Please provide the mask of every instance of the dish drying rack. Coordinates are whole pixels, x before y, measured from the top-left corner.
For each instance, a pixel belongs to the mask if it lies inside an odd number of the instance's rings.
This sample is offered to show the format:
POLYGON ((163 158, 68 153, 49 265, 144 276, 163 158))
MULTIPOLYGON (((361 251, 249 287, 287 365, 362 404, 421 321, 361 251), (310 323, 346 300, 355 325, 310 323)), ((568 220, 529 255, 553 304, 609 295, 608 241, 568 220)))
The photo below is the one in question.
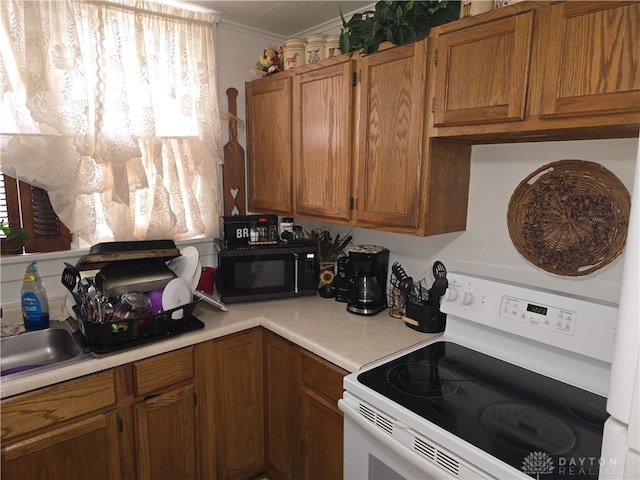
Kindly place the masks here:
MULTIPOLYGON (((99 244, 92 247, 89 255, 80 259, 76 267, 66 263, 61 278, 62 283, 71 293, 75 302, 72 308, 86 349, 94 353, 108 353, 204 327, 203 323, 193 316, 193 311, 200 298, 192 298, 192 302, 171 309, 145 315, 113 318, 104 314, 97 302, 108 297, 99 295, 96 291, 94 280, 90 278, 81 278, 80 269, 89 270, 96 266, 103 267, 114 261, 149 255, 149 250, 130 251, 124 252, 120 250, 114 252, 101 250, 113 248, 113 244, 99 244)), ((180 251, 163 249, 157 251, 160 258, 174 258, 180 251)), ((131 243, 125 244, 130 247, 131 243)))

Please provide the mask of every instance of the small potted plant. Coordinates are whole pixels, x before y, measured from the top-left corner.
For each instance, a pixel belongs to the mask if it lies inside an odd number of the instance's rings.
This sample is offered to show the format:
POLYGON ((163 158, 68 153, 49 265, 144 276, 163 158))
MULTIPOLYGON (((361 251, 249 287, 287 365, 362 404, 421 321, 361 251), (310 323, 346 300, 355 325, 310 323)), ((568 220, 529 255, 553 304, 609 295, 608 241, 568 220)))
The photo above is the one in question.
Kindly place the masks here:
POLYGON ((2 219, 0 222, 0 230, 2 233, 1 241, 2 249, 2 254, 16 254, 23 253, 24 242, 28 239, 28 231, 22 228, 16 230, 10 226, 2 219))
POLYGON ((345 237, 341 237, 339 233, 333 238, 331 232, 325 229, 313 229, 305 232, 305 236, 309 239, 311 243, 317 247, 318 258, 320 265, 320 273, 319 286, 332 284, 335 273, 335 263, 338 258, 346 255, 344 250, 353 238, 350 234, 345 237))

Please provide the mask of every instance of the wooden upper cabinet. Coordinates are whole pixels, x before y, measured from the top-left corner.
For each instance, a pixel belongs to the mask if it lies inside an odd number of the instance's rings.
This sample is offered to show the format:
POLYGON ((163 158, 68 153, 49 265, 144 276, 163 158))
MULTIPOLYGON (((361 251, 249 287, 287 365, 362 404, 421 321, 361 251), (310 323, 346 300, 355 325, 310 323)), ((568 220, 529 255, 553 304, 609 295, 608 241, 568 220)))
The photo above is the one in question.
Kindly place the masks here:
POLYGON ((530 10, 514 15, 466 28, 458 24, 453 24, 438 35, 434 62, 436 66, 436 82, 434 102, 434 125, 439 126, 468 125, 524 120, 532 43, 532 32, 534 12, 530 10))
POLYGON ((352 61, 344 55, 342 62, 335 65, 313 69, 309 66, 294 78, 293 87, 293 161, 294 216, 347 224, 350 220, 352 141, 351 126, 353 98, 352 73, 352 61))
POLYGON ((474 141, 488 142, 637 137, 640 121, 640 3, 615 1, 568 1, 564 2, 519 2, 479 15, 440 26, 433 30, 435 49, 435 79, 432 96, 433 120, 428 126, 431 137, 452 137, 474 141))
POLYGON ((422 156, 425 110, 425 88, 427 59, 426 40, 381 51, 362 58, 360 71, 361 77, 359 100, 359 124, 355 147, 357 151, 356 224, 362 227, 370 227, 405 233, 416 233, 420 225, 420 214, 422 199, 423 160, 422 156))
POLYGON ((283 72, 256 82, 246 82, 248 172, 249 209, 255 212, 290 215, 292 211, 291 98, 291 76, 283 72))
POLYGON ((634 113, 636 124, 640 119, 640 2, 601 2, 568 2, 550 6, 550 33, 547 52, 541 113, 541 117, 560 117, 615 113, 634 113))

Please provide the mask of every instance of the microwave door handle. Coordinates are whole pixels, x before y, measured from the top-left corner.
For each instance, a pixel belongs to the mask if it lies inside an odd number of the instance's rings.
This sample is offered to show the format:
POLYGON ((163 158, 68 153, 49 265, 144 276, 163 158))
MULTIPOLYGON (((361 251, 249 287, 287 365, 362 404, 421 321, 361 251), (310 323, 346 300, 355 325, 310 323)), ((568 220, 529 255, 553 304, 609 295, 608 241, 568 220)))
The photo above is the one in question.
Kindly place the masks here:
POLYGON ((299 256, 297 253, 293 253, 294 259, 294 294, 298 295, 299 291, 299 256))

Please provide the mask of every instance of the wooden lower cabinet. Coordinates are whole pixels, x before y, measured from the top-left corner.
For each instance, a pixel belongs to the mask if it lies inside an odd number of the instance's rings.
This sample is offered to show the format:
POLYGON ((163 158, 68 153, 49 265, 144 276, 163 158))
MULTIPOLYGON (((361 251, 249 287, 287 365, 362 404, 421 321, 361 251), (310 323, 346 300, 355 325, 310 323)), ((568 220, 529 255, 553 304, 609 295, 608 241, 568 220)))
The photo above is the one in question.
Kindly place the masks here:
POLYGON ((15 442, 10 442, 2 447, 2 478, 7 480, 44 479, 57 479, 72 480, 99 479, 119 480, 121 478, 118 460, 118 428, 116 413, 112 412, 101 413, 57 427, 44 430, 37 434, 15 442))
POLYGON ((266 448, 265 469, 269 477, 275 479, 317 479, 322 480, 341 479, 343 475, 343 416, 336 404, 342 393, 342 378, 349 373, 272 333, 265 331, 265 391, 267 395, 265 406, 266 448))
POLYGON ((338 409, 337 402, 342 396, 343 390, 342 381, 347 372, 303 349, 299 349, 300 377, 300 416, 301 454, 300 465, 301 478, 322 480, 341 479, 343 475, 343 413, 338 409))
POLYGON ((301 394, 301 406, 300 410, 301 420, 302 453, 300 457, 301 465, 301 478, 322 480, 339 479, 343 478, 343 416, 335 404, 313 390, 303 387, 301 394))
POLYGON ((265 434, 265 469, 273 480, 284 480, 297 478, 295 469, 299 451, 298 424, 296 413, 298 405, 296 353, 296 345, 276 335, 264 330, 265 434))
POLYGON ((121 478, 119 460, 119 435, 113 372, 109 371, 91 375, 13 397, 2 401, 2 433, 1 464, 2 478, 19 480, 30 479, 110 479, 117 480, 121 478))
POLYGON ((264 427, 262 357, 262 336, 261 329, 257 328, 249 331, 231 335, 199 346, 203 349, 199 354, 200 381, 208 386, 202 393, 207 396, 205 411, 201 412, 209 431, 202 433, 204 442, 209 448, 203 455, 203 461, 216 471, 203 472, 203 478, 234 479, 248 479, 255 478, 264 471, 264 427), (206 457, 211 454, 215 455, 215 468, 206 457))
POLYGON ((342 414, 336 406, 342 394, 342 379, 347 372, 282 338, 261 328, 253 329, 156 356, 3 400, 1 404, 1 466, 3 479, 23 479, 83 480, 88 478, 113 480, 156 479, 255 479, 265 472, 272 480, 341 478, 343 466, 342 414))
POLYGON ((200 478, 199 456, 196 447, 198 436, 198 428, 196 422, 196 400, 194 382, 194 347, 189 347, 141 360, 119 368, 117 376, 119 391, 119 411, 122 427, 122 449, 121 462, 124 478, 135 478, 142 480, 169 478, 192 480, 200 478))
POLYGON ((194 392, 193 385, 188 385, 150 398, 134 407, 135 429, 138 449, 137 462, 138 479, 150 480, 163 478, 180 479, 197 479, 198 466, 195 447, 196 439, 194 392))

